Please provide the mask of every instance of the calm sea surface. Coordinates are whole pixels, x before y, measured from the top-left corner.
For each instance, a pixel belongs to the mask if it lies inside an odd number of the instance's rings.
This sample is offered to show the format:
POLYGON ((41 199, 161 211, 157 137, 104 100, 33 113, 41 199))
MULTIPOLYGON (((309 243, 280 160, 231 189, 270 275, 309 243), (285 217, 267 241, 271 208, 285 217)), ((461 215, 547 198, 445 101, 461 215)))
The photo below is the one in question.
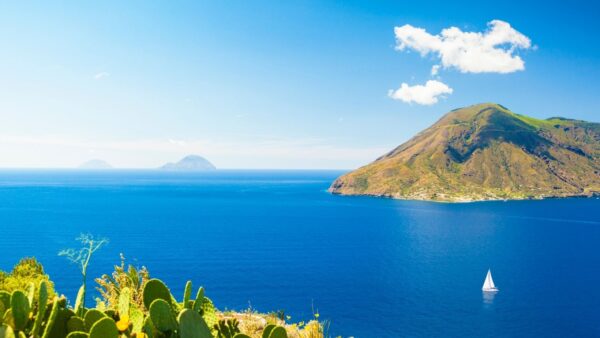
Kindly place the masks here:
POLYGON ((121 253, 133 264, 147 266, 153 276, 163 279, 180 298, 186 279, 202 286, 220 309, 245 309, 251 306, 259 311, 284 310, 294 321, 309 320, 317 310, 321 319, 331 319, 330 335, 362 337, 401 337, 450 336, 454 337, 527 336, 562 337, 600 336, 600 199, 585 199, 447 204, 330 195, 325 190, 340 171, 220 171, 202 174, 168 173, 156 171, 0 171, 0 269, 8 271, 21 256, 35 256, 41 260, 60 292, 74 299, 80 280, 77 268, 56 254, 60 249, 75 246, 74 238, 83 231, 110 238, 110 244, 95 255, 89 274, 94 277, 111 272, 121 253), (494 297, 485 297, 480 289, 489 267, 501 291, 494 297))

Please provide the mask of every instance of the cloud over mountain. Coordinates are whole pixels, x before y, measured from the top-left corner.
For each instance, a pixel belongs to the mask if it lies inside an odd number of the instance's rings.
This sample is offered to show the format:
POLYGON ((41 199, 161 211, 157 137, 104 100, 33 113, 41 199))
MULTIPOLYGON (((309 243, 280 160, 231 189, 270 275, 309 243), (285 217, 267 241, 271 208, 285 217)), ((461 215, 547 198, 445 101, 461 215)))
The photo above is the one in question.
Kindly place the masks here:
MULTIPOLYGON (((410 48, 420 53, 423 57, 431 54, 439 58, 442 66, 446 68, 455 68, 464 73, 509 73, 525 69, 524 62, 521 57, 515 54, 516 49, 531 49, 531 42, 529 38, 511 27, 509 23, 499 20, 493 20, 488 23, 488 30, 484 32, 465 32, 456 27, 444 28, 439 35, 431 35, 425 29, 412 26, 408 24, 399 27, 395 27, 394 31, 397 43, 396 49, 402 51, 410 48)), ((432 73, 437 73, 437 69, 433 68, 432 73)))
POLYGON ((442 82, 435 80, 429 80, 423 85, 418 85, 410 86, 406 83, 402 83, 400 88, 396 90, 390 90, 388 94, 390 97, 396 100, 400 100, 407 103, 414 103, 422 105, 431 105, 437 103, 440 97, 446 94, 451 94, 454 90, 442 82))

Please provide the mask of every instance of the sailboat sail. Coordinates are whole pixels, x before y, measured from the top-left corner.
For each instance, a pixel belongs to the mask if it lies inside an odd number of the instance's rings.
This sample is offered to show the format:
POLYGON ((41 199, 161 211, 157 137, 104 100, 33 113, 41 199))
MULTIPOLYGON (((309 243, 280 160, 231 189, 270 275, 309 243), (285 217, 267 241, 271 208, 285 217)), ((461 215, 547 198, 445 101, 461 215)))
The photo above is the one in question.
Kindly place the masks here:
POLYGON ((491 273, 491 270, 488 270, 482 289, 484 291, 498 291, 493 281, 491 273))

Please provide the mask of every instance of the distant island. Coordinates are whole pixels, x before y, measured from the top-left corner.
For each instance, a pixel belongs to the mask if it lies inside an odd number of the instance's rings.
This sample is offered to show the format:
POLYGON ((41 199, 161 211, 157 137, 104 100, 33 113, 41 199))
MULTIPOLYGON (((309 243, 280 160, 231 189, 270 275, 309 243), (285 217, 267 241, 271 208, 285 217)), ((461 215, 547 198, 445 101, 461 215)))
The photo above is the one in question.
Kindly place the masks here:
POLYGON ((370 164, 342 176, 334 181, 329 191, 336 194, 381 196, 402 199, 444 201, 452 202, 511 199, 537 199, 559 197, 587 197, 600 195, 600 124, 557 117, 541 120, 514 113, 500 104, 479 104, 449 112, 433 125, 370 164))
POLYGON ((81 169, 111 169, 113 168, 110 164, 103 160, 97 159, 92 159, 81 164, 78 168, 81 169))
POLYGON ((213 164, 204 158, 200 156, 196 155, 188 155, 179 161, 175 163, 168 163, 159 168, 165 170, 180 171, 200 171, 215 170, 216 168, 213 164))

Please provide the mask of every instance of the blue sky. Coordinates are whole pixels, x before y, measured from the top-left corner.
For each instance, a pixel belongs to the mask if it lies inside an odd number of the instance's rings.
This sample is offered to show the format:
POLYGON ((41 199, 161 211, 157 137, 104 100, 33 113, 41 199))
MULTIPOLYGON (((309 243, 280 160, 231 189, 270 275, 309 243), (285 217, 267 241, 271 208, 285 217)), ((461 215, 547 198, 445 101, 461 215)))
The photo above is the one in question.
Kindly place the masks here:
POLYGON ((558 115, 600 122, 600 70, 599 6, 591 2, 528 4, 523 1, 482 2, 352 1, 138 1, 103 1, 98 3, 69 1, 61 2, 17 2, 0 4, 0 167, 72 167, 92 158, 102 158, 118 167, 154 167, 191 153, 203 155, 222 168, 354 168, 370 161, 424 129, 450 109, 481 102, 499 102, 516 112, 542 118, 558 115), (514 52, 524 61, 524 69, 504 74, 496 72, 472 73, 448 66, 432 78, 431 67, 441 61, 432 53, 422 57, 415 49, 396 50, 394 27, 409 25, 435 35, 452 25, 464 31, 485 33, 491 20, 501 20, 531 40, 531 47, 514 52), (434 78, 452 88, 452 93, 427 106, 393 99, 387 93, 405 83, 419 86, 434 78))

